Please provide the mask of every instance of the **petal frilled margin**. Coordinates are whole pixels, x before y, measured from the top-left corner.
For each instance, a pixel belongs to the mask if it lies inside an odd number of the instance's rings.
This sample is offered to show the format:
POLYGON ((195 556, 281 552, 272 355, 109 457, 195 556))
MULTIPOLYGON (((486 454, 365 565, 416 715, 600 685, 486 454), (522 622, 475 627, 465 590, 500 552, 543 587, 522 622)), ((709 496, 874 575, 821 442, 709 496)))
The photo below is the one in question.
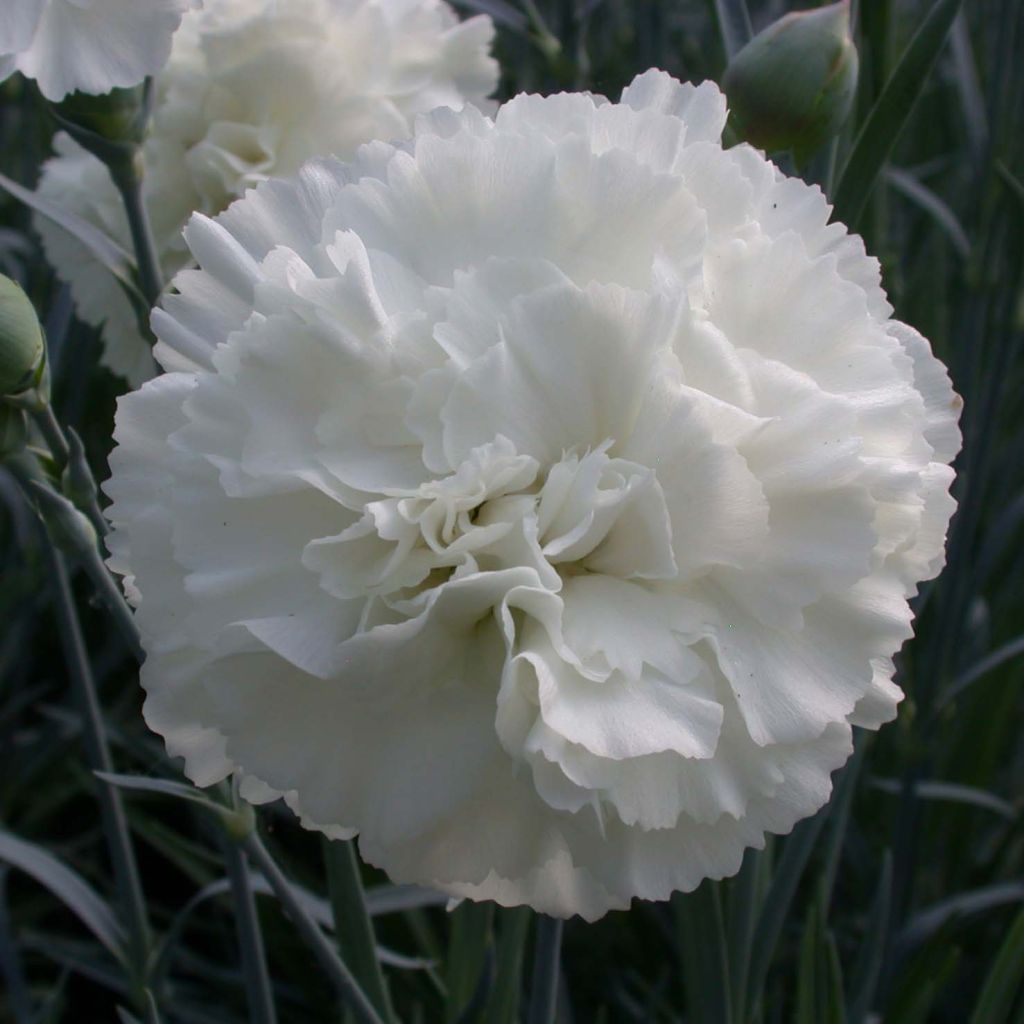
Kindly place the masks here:
POLYGON ((589 918, 735 872, 745 851, 814 812, 829 798, 832 772, 850 755, 852 727, 876 728, 896 714, 893 656, 912 631, 908 596, 942 566, 959 408, 944 371, 918 333, 890 319, 875 263, 829 214, 821 192, 783 176, 754 150, 719 146, 725 103, 713 85, 691 87, 649 71, 615 104, 591 96, 518 97, 491 119, 470 108, 421 116, 409 143, 366 145, 352 162, 317 161, 292 179, 264 183, 218 218, 194 217, 186 236, 199 267, 183 271, 153 320, 166 375, 121 401, 110 482, 113 568, 125 575, 148 653, 145 715, 200 785, 237 773, 254 802, 282 797, 308 827, 358 839, 364 856, 399 880, 434 885, 452 894, 589 918))

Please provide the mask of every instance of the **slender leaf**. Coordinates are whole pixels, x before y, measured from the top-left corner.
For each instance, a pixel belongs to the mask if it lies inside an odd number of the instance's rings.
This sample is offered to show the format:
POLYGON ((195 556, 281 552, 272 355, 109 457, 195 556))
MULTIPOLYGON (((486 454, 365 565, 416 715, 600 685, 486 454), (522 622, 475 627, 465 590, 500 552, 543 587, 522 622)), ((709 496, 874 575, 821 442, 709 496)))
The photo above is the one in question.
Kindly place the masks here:
POLYGON ((74 913, 104 947, 120 961, 124 960, 125 953, 123 932, 113 910, 82 877, 64 864, 43 847, 19 838, 0 828, 0 859, 30 876, 46 888, 74 913))
POLYGON ((936 0, 912 39, 863 125, 842 173, 834 197, 834 218, 852 228, 856 227, 869 195, 902 130, 940 52, 962 0, 936 0))
POLYGON ((789 912, 796 890, 828 815, 828 807, 796 827, 787 842, 760 914, 755 932, 751 962, 748 1007, 755 1006, 761 995, 778 939, 789 912))
POLYGON ((444 906, 449 898, 440 891, 414 885, 384 885, 370 888, 365 891, 367 910, 372 917, 435 906, 444 906))
POLYGON ((851 998, 847 1013, 850 1024, 860 1024, 865 1020, 874 1000, 882 968, 890 915, 893 864, 891 851, 886 849, 880 876, 851 978, 851 998))
POLYGON ((760 905, 758 886, 759 865, 763 855, 760 851, 749 849, 745 852, 742 866, 731 887, 728 918, 728 961, 730 970, 731 1002, 735 1018, 740 1021, 746 1020, 746 997, 753 938, 755 924, 760 905))
POLYGON ((325 860, 334 928, 340 954, 382 1017, 389 1020, 394 1016, 390 998, 377 954, 373 925, 367 907, 360 874, 360 864, 353 841, 330 840, 325 838, 322 845, 325 860))
POLYGON ((964 261, 970 257, 971 244, 964 229, 956 215, 946 202, 911 174, 901 169, 891 167, 886 170, 886 179, 895 189, 914 203, 930 216, 948 238, 954 249, 964 261))
POLYGON ((489 1024, 514 1024, 519 1018, 519 1000, 526 941, 532 916, 531 911, 523 906, 509 909, 501 908, 497 911, 497 960, 495 983, 482 1019, 489 1024))
POLYGON ((970 38, 969 29, 965 11, 961 10, 954 21, 950 39, 956 81, 963 111, 963 122, 972 155, 977 162, 981 160, 988 144, 988 118, 970 38))
POLYGON ((1021 636, 997 649, 956 678, 941 696, 939 703, 943 705, 952 700, 974 683, 995 669, 1024 652, 1024 636, 1021 636))
POLYGON ((115 277, 131 299, 143 308, 147 305, 134 279, 134 264, 129 254, 117 243, 95 226, 76 214, 62 208, 0 173, 0 187, 39 214, 52 221, 75 238, 115 277))
MULTIPOLYGON (((1012 822, 1018 819, 1018 811, 1012 804, 986 791, 974 787, 958 784, 933 781, 920 781, 914 785, 915 795, 920 798, 960 803, 991 811, 1012 822)), ((873 788, 892 794, 898 795, 901 791, 901 784, 898 780, 886 778, 875 778, 869 781, 873 788)))
POLYGON ((733 1019, 727 939, 718 883, 706 879, 695 891, 685 894, 677 893, 672 900, 679 940, 687 1005, 691 1020, 705 1024, 729 1024, 733 1019))
POLYGON ((1024 908, 1018 914, 990 969, 971 1019, 971 1024, 1001 1024, 1008 1020, 1015 1000, 1024 979, 1024 908))
POLYGON ((945 924, 955 918, 970 916, 1005 905, 1024 901, 1024 882, 1005 882, 977 889, 945 899, 920 912, 911 920, 898 937, 897 946, 899 953, 904 954, 916 948, 945 924))
POLYGON ((485 967, 487 950, 490 944, 493 904, 464 901, 451 914, 451 933, 445 965, 445 982, 448 994, 445 1021, 454 1021, 461 1016, 477 991, 482 971, 485 967))
POLYGON ((745 0, 714 0, 714 7, 720 33, 727 59, 731 61, 734 56, 749 42, 753 35, 750 19, 745 0))
POLYGON ((526 1024, 555 1024, 557 1001, 563 921, 546 915, 538 915, 530 998, 526 1024))
POLYGON ((197 804, 220 815, 230 810, 226 807, 204 795, 196 788, 180 782, 143 776, 136 776, 97 771, 93 773, 104 782, 122 789, 159 794, 172 797, 197 804))

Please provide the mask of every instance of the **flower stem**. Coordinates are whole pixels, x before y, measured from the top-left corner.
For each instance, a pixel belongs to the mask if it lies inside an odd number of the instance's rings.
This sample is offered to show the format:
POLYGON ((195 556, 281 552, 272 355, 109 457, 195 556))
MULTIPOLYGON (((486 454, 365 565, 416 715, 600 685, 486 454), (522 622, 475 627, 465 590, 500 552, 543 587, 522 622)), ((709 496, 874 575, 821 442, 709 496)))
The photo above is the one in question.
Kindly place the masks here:
POLYGON ((70 452, 68 442, 49 402, 45 401, 37 408, 32 408, 32 415, 53 457, 58 470, 62 471, 68 462, 70 452))
POLYGON ((112 179, 122 198, 132 239, 141 290, 150 308, 156 305, 163 290, 163 280, 160 262, 142 192, 142 175, 140 171, 141 153, 137 150, 121 159, 112 159, 107 162, 112 179))
POLYGON ((532 986, 527 1020, 529 1024, 554 1024, 556 1016, 561 944, 563 927, 563 920, 540 914, 537 921, 537 931, 533 965, 532 986))
POLYGON ((386 1024, 321 929, 298 900, 290 883, 266 849, 255 830, 240 841, 252 861, 262 873, 281 904, 306 942, 314 956, 360 1024, 386 1024))
POLYGON ((145 653, 134 616, 118 585, 108 569, 95 545, 82 545, 78 553, 82 565, 111 615, 136 661, 140 664, 145 660, 145 653))
MULTIPOLYGON (((71 590, 64 558, 51 544, 44 544, 44 550, 52 586, 60 638, 74 693, 82 718, 87 760, 94 771, 113 772, 113 765, 89 660, 71 590)), ((103 827, 121 904, 131 941, 133 989, 142 1001, 150 949, 150 936, 141 884, 121 796, 114 787, 101 782, 98 792, 103 827)))
POLYGON ((373 924, 367 912, 355 843, 324 838, 323 845, 330 899, 334 918, 336 937, 342 959, 352 965, 352 972, 381 1016, 387 1020, 393 1019, 393 1012, 385 981, 377 955, 373 924))
POLYGON ((266 961, 264 946, 245 851, 234 841, 229 839, 224 842, 226 868, 232 889, 243 971, 250 1010, 251 1024, 276 1024, 277 1019, 266 961))

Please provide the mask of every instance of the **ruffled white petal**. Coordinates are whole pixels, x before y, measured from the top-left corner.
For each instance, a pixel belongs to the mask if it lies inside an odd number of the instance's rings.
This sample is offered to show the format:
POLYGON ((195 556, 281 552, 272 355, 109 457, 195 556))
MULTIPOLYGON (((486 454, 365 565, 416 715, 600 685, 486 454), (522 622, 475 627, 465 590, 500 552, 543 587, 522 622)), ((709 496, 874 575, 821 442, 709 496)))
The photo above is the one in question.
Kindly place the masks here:
MULTIPOLYGON (((497 83, 497 64, 489 54, 495 27, 487 16, 459 21, 445 1, 336 0, 210 0, 181 19, 188 0, 116 0, 17 0, 18 20, 7 30, 21 39, 30 15, 41 18, 33 47, 16 59, 36 62, 43 90, 64 88, 59 76, 81 76, 123 85, 131 60, 148 62, 134 81, 159 70, 153 119, 143 153, 146 168, 144 194, 166 278, 175 275, 188 259, 180 234, 192 211, 214 215, 268 177, 298 173, 311 158, 330 153, 355 162, 352 173, 363 178, 381 153, 394 153, 384 141, 408 138, 416 122, 441 106, 453 112, 484 101, 497 83), (172 22, 181 22, 170 56, 172 22), (375 140, 384 140, 357 157, 359 149, 375 140)), ((117 285, 80 245, 37 217, 48 256, 62 278, 69 281, 80 317, 103 330, 105 363, 134 385, 154 374, 150 352, 117 285)), ((45 197, 85 218, 131 248, 118 196, 102 164, 58 137, 57 157, 45 165, 41 189, 45 197)), ((239 305, 212 283, 178 282, 186 296, 195 293, 209 314, 198 321, 175 304, 175 323, 164 318, 157 333, 173 337, 173 351, 163 344, 156 350, 166 369, 183 370, 206 364, 210 350, 232 330, 239 305)), ((276 224, 266 245, 251 214, 238 239, 260 262, 276 244, 304 253, 308 244, 326 240, 320 219, 313 225, 276 224)), ((311 191, 319 187, 316 172, 302 170, 311 191)), ((0 36, 0 75, 7 42, 0 36)))
POLYGON ((912 631, 908 596, 942 565, 959 407, 944 371, 917 333, 894 321, 860 241, 832 224, 820 192, 783 177, 752 149, 721 150, 724 101, 712 85, 691 88, 654 71, 638 79, 617 105, 592 96, 518 97, 491 119, 471 108, 420 116, 410 143, 368 145, 352 162, 318 161, 290 180, 264 182, 218 218, 194 217, 186 235, 198 268, 185 270, 153 320, 168 375, 122 402, 112 465, 112 566, 125 576, 148 651, 146 718, 201 785, 237 772, 251 800, 283 798, 307 827, 358 838, 363 855, 398 879, 437 886, 451 894, 588 918, 732 873, 766 832, 785 833, 829 799, 832 772, 850 756, 852 727, 876 728, 896 714, 893 656, 912 631))
POLYGON ((191 0, 137 0, 128 6, 119 0, 91 0, 87 4, 70 0, 11 0, 5 4, 4 23, 0 28, 0 53, 11 56, 13 67, 36 81, 44 97, 55 102, 71 92, 106 93, 116 87, 133 86, 162 69, 170 54, 172 38, 191 0))

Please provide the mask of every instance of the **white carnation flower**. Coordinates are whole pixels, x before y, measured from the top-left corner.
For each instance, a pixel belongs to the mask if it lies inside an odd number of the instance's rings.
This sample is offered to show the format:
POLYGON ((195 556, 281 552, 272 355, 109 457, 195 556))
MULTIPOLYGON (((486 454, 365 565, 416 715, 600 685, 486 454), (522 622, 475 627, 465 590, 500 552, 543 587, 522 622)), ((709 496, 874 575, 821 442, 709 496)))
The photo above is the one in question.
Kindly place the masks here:
POLYGON ((744 851, 822 807, 851 748, 851 725, 875 728, 896 714, 892 656, 912 631, 908 597, 943 565, 959 401, 923 337, 895 320, 860 239, 833 223, 821 191, 785 176, 750 147, 721 148, 726 102, 713 84, 690 87, 654 70, 637 78, 616 105, 588 95, 518 96, 489 120, 474 109, 424 116, 407 144, 365 146, 352 163, 312 162, 295 179, 265 183, 215 220, 193 217, 186 238, 201 269, 184 271, 154 320, 166 374, 121 401, 111 466, 112 567, 125 575, 149 656, 143 672, 147 720, 202 787, 237 772, 254 801, 283 796, 308 826, 359 839, 363 856, 399 880, 586 919, 737 871, 744 851))
POLYGON ((186 8, 195 4, 190 0, 12 0, 3 0, 4 11, 0 21, 0 82, 17 70, 36 81, 44 97, 55 102, 74 90, 92 94, 104 94, 117 87, 133 86, 159 71, 168 58, 173 35, 186 8))
MULTIPOLYGON (((483 105, 497 83, 497 65, 489 53, 495 27, 489 17, 477 16, 461 22, 443 0, 205 0, 204 9, 185 16, 166 67, 157 80, 158 92, 152 125, 145 147, 145 197, 165 272, 170 276, 188 261, 180 232, 191 212, 216 213, 267 177, 293 174, 311 157, 329 153, 349 160, 366 141, 408 138, 415 116, 443 105, 458 110, 467 102, 483 105)), ((147 346, 139 335, 131 305, 116 283, 76 240, 42 217, 35 218, 49 260, 62 278, 70 282, 79 315, 90 324, 103 327, 105 364, 136 385, 156 371, 147 346)), ((54 140, 58 156, 45 164, 39 186, 40 195, 104 229, 130 251, 131 239, 118 194, 102 164, 64 134, 54 140)))

